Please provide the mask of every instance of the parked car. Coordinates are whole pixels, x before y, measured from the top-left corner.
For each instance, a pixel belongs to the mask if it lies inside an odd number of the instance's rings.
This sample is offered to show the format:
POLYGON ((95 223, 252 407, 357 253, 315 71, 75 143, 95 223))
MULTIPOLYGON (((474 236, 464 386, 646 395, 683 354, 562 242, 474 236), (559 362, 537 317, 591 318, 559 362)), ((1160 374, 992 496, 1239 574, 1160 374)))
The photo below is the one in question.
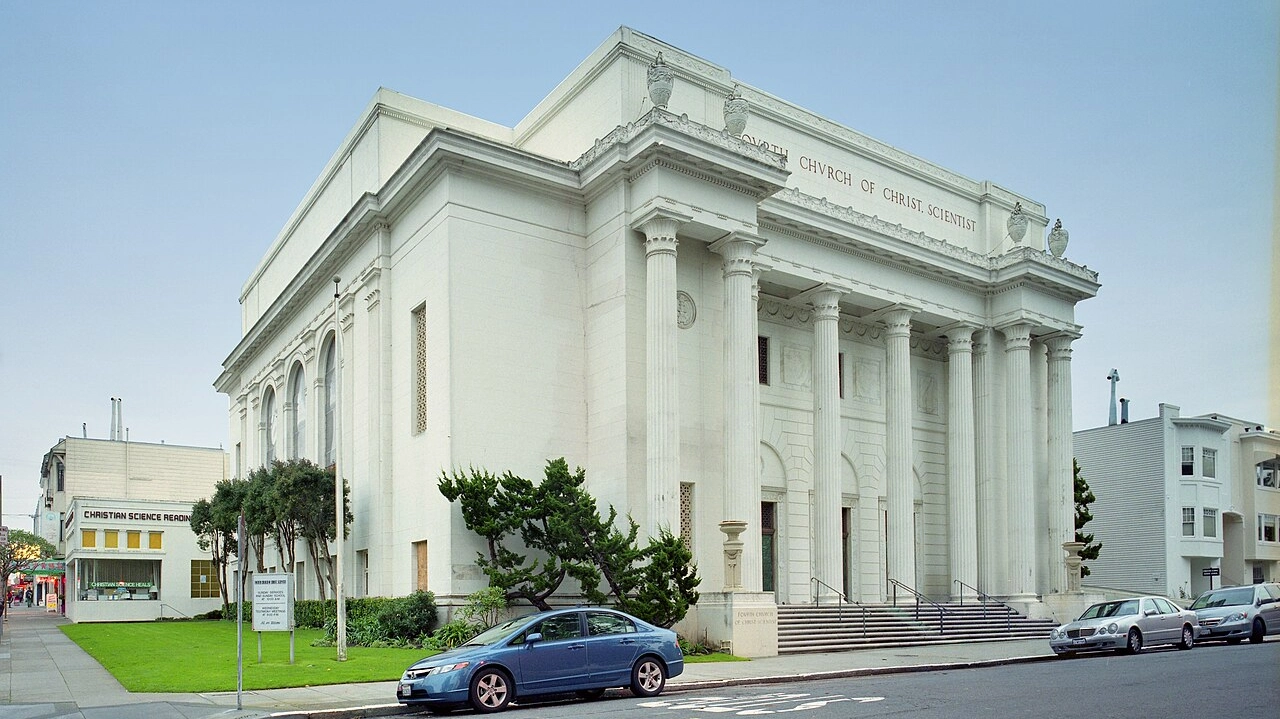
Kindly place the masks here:
POLYGON ((600 697, 607 688, 628 687, 636 696, 651 697, 661 693, 668 678, 681 674, 685 663, 674 631, 657 627, 622 612, 602 608, 577 608, 544 612, 502 622, 455 649, 423 659, 406 669, 398 685, 397 698, 401 704, 421 705, 432 711, 467 704, 481 713, 503 710, 514 700, 537 695, 575 692, 586 700, 600 697))
POLYGON ((1078 619, 1051 630, 1050 647, 1058 655, 1069 656, 1078 652, 1112 650, 1124 653, 1140 653, 1144 647, 1165 644, 1175 644, 1180 649, 1191 649, 1197 637, 1198 627, 1195 613, 1181 608, 1164 598, 1156 596, 1147 596, 1096 603, 1085 610, 1078 619))
POLYGON ((1266 634, 1280 634, 1280 584, 1268 583, 1210 590, 1200 595, 1190 607, 1197 615, 1201 629, 1199 639, 1224 640, 1232 644, 1237 644, 1247 637, 1253 643, 1262 642, 1266 634))

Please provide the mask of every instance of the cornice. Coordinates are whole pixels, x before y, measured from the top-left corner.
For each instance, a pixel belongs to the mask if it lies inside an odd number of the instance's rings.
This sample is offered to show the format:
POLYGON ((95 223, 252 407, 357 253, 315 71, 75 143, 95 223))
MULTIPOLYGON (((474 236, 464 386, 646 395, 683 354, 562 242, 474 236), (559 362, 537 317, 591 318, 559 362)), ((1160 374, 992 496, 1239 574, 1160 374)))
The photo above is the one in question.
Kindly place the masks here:
POLYGON ((742 156, 777 170, 786 171, 786 157, 770 150, 764 144, 756 146, 722 130, 717 130, 689 119, 687 115, 678 116, 662 108, 654 107, 634 122, 618 126, 603 138, 597 139, 591 148, 569 164, 570 169, 579 172, 591 165, 604 155, 630 143, 646 130, 652 127, 667 127, 679 133, 742 156))

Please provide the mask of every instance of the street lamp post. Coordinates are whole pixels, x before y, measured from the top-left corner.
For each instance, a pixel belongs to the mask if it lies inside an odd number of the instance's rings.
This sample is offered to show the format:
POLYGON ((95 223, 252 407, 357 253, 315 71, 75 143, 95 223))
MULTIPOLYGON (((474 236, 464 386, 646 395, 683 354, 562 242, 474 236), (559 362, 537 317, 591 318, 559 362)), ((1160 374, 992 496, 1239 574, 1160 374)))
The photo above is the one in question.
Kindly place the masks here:
POLYGON ((347 657, 346 614, 343 567, 345 516, 343 485, 340 460, 342 439, 340 418, 342 414, 341 409, 342 349, 339 307, 339 289, 340 277, 334 275, 335 364, 335 379, 334 446, 336 536, 335 541, 336 558, 335 562, 337 622, 337 661, 345 661, 347 657))

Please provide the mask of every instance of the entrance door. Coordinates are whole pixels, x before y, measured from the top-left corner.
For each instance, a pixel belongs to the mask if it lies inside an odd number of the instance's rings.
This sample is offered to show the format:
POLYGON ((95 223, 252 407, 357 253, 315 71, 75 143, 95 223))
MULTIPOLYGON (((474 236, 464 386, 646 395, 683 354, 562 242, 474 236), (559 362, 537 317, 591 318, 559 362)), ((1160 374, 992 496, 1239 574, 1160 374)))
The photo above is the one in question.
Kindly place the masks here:
POLYGON ((775 548, 776 526, 776 503, 770 502, 761 502, 761 511, 762 591, 777 593, 776 582, 776 555, 775 548))

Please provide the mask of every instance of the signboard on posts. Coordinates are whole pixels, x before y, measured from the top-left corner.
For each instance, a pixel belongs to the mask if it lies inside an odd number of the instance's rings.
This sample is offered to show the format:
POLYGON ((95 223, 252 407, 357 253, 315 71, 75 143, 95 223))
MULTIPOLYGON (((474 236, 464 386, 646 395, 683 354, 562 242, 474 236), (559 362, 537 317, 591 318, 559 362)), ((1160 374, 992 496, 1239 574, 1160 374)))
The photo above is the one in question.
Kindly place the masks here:
POLYGON ((292 631, 294 627, 293 607, 294 601, 293 574, 277 573, 275 574, 253 574, 252 611, 252 630, 257 632, 268 631, 292 631))

